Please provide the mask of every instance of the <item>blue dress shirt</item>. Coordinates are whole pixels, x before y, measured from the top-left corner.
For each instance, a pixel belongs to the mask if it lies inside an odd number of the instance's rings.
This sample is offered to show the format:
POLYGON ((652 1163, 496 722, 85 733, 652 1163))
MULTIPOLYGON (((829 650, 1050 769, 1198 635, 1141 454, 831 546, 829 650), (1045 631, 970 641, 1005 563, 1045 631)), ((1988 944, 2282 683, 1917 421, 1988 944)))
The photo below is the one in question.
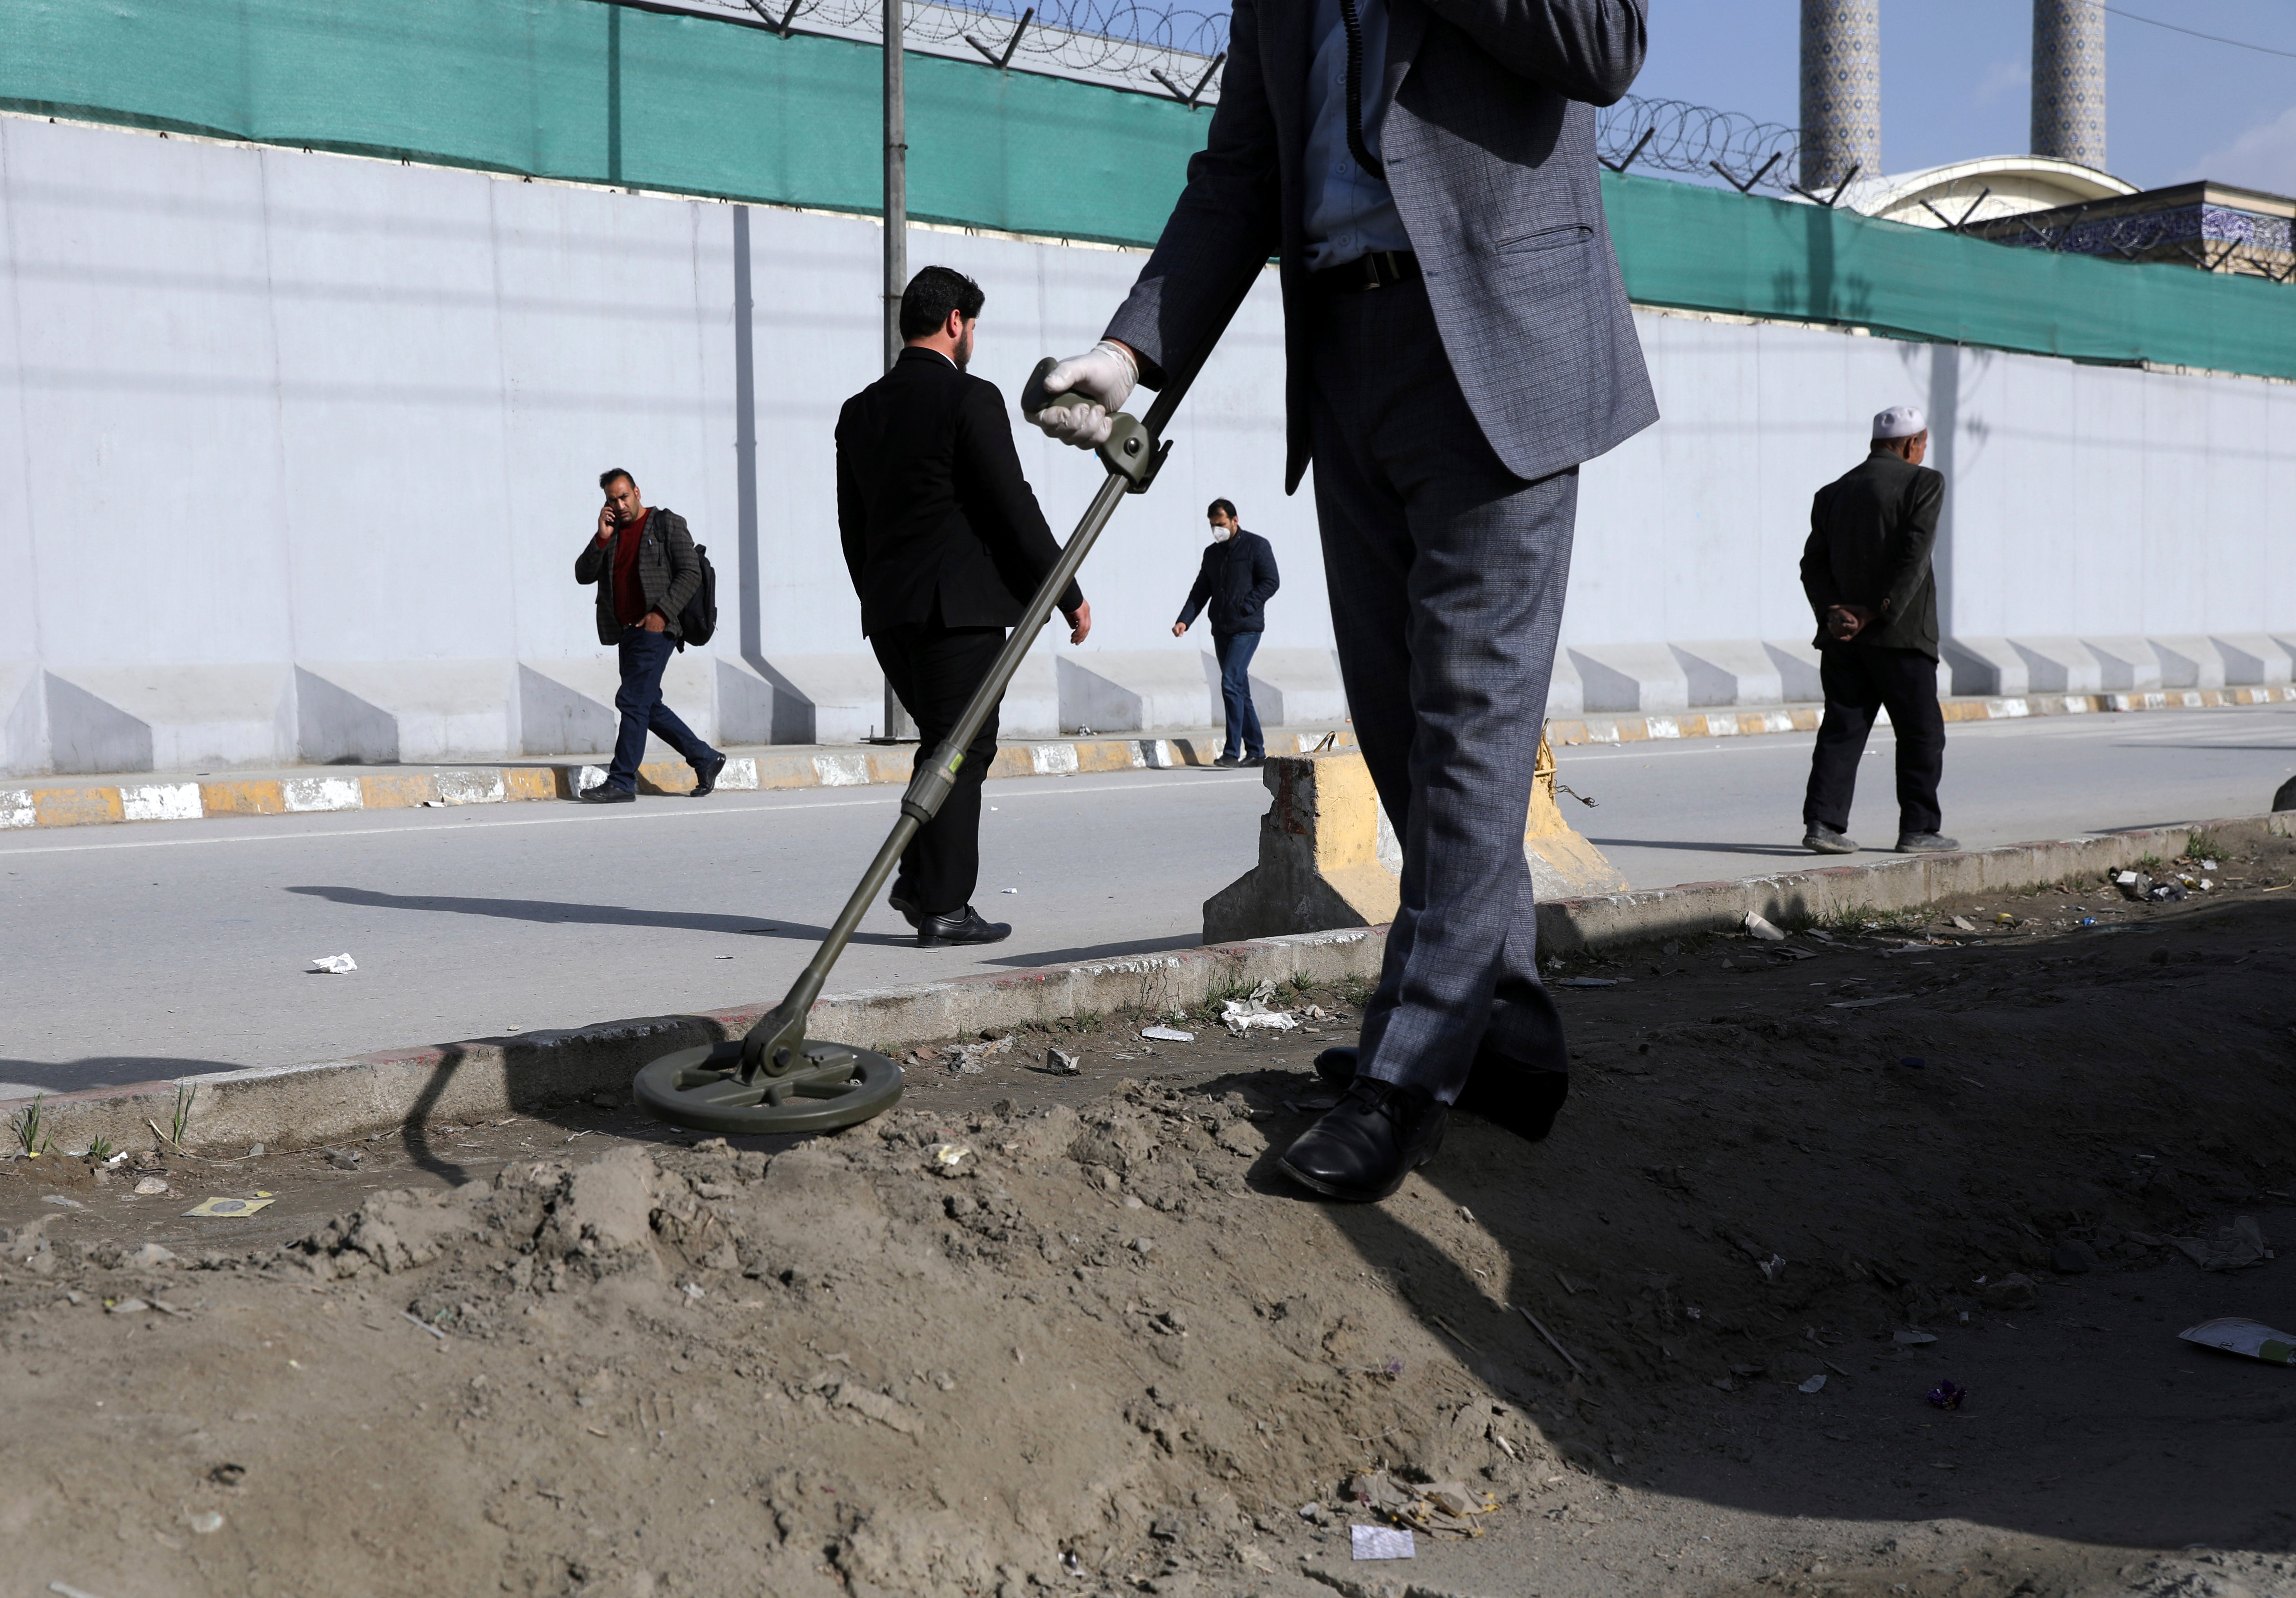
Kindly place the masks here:
MULTIPOLYGON (((1308 78, 1307 109, 1310 124, 1305 155, 1305 229, 1307 266, 1312 270, 1338 266, 1374 252, 1407 250, 1412 247, 1387 184, 1358 165, 1349 147, 1347 134, 1347 38, 1338 0, 1316 0, 1312 37, 1315 52, 1308 78)), ((1357 0, 1364 45, 1360 109, 1364 142, 1375 159, 1382 156, 1381 131, 1387 105, 1384 91, 1389 16, 1385 0, 1357 0)))

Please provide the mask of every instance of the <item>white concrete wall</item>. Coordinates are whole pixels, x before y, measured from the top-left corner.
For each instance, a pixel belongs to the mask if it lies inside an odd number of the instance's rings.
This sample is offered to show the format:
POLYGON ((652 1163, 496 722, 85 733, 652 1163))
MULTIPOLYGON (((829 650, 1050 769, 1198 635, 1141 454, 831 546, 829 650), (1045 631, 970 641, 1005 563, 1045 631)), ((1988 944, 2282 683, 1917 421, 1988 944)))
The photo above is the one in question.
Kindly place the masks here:
POLYGON ((1941 631, 1970 643, 1952 662, 1959 692, 2014 693, 2051 685, 2019 677, 2023 655, 2010 640, 2195 637, 2198 653, 2255 655, 2244 681, 2269 682, 2296 651, 2296 570, 2284 535, 2296 471, 2296 384, 2084 365, 2060 359, 1675 315, 1637 316, 1664 420, 1584 471, 1576 560, 1563 627, 1566 647, 1665 692, 1651 642, 1737 638, 1807 647, 1814 629, 1797 578, 1812 492, 1862 458, 1871 414, 1897 402, 1922 405, 1932 421, 1931 456, 1948 485, 1938 561, 1941 631), (1999 654, 2004 670, 1978 664, 1999 654))
MULTIPOLYGON (((838 406, 877 370, 878 227, 869 222, 4 118, 0 136, 0 770, 167 768, 341 758, 447 759, 598 747, 613 675, 570 565, 594 518, 596 472, 619 464, 691 520, 720 571, 719 641, 679 659, 671 702, 721 742, 850 740, 882 720, 882 681, 865 649, 835 535, 831 437, 838 406)), ((1940 575, 1967 691, 2019 692, 2083 638, 2125 637, 2169 682, 2288 673, 2296 578, 2273 535, 2296 464, 2296 387, 2246 380, 2149 374, 1792 328, 1641 316, 1666 421, 1587 470, 1555 709, 1671 709, 1725 695, 1742 703, 1807 692, 1809 621, 1794 577, 1812 489, 1859 458, 1867 414, 1902 398, 1931 409, 1953 496, 1940 575)), ((1283 497, 1279 309, 1263 282, 1173 430, 1179 445, 1152 495, 1127 503, 1085 572, 1096 631, 1082 651, 1048 639, 1008 705, 1008 730, 1048 733, 1116 693, 1172 725, 1218 721, 1211 676, 1171 669, 1208 652, 1208 638, 1168 632, 1193 572, 1207 500, 1226 495, 1276 547, 1286 586, 1271 608, 1263 714, 1339 709, 1310 495, 1283 497)), ((1013 397, 1037 355, 1083 348, 1138 269, 1138 253, 917 231, 910 260, 958 266, 989 291, 976 368, 1013 397)), ((1063 537, 1101 473, 1015 423, 1023 463, 1063 537)))

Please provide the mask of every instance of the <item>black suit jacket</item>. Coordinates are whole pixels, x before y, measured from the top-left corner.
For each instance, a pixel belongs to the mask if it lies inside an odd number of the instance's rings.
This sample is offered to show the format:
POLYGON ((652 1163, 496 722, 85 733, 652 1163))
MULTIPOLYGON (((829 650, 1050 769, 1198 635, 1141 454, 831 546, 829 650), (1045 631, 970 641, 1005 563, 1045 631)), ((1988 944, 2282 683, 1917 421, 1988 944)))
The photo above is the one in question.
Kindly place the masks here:
POLYGON ((1271 545, 1262 537, 1239 529, 1230 538, 1208 545, 1196 578, 1177 621, 1190 625, 1209 600, 1210 628, 1217 637, 1264 630, 1264 602, 1280 588, 1280 578, 1271 545))
POLYGON ((1816 647, 1840 647, 1824 627, 1827 609, 1835 604, 1866 605, 1878 611, 1877 619, 1859 633, 1849 645, 1906 648, 1939 657, 1939 632, 1931 561, 1942 501, 1943 478, 1934 470, 1913 464, 1890 450, 1875 449, 1858 466, 1818 491, 1813 501, 1810 535, 1800 566, 1803 585, 1818 622, 1816 647))
MULTIPOLYGON (((935 620, 952 627, 1012 627, 1061 553, 1021 469, 1000 392, 931 350, 909 347, 887 374, 844 404, 836 430, 840 531, 846 561, 862 605, 865 635, 895 626, 935 620)), ((1059 604, 1071 614, 1084 601, 1073 581, 1059 604)))

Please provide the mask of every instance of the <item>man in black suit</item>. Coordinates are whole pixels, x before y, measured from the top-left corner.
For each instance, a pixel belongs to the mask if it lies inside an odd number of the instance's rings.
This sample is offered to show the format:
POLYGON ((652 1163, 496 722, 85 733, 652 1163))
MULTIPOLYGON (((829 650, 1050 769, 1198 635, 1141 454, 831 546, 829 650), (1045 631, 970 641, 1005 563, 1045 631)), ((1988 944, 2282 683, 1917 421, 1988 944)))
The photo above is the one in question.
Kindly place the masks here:
POLYGON ((1226 731, 1223 752, 1212 763, 1219 767, 1258 766, 1265 764, 1264 738, 1250 689, 1249 667, 1264 629, 1264 604, 1281 586, 1272 547, 1265 538, 1241 529, 1234 503, 1221 497, 1212 502, 1207 512, 1213 541, 1206 547, 1195 582, 1172 630, 1176 637, 1183 635, 1207 602, 1221 682, 1226 731))
MULTIPOLYGON (((903 292, 899 324, 906 345, 889 373, 844 404, 836 430, 840 531, 847 565, 862 603, 863 628, 894 692, 920 730, 916 768, 922 771, 988 673, 1026 603, 1061 554, 1021 471, 999 390, 966 372, 985 296, 973 281, 947 267, 926 266, 903 292)), ((889 901, 915 929, 920 947, 992 943, 1010 935, 1010 925, 986 922, 969 903, 977 878, 981 784, 994 757, 998 719, 993 711, 970 746, 943 806, 906 850, 889 901)), ((1059 601, 1073 643, 1083 643, 1091 627, 1090 608, 1074 582, 1059 601)))
POLYGON ((1824 709, 1805 801, 1806 847, 1821 855, 1854 853, 1860 847, 1845 834, 1857 769, 1877 709, 1887 707, 1895 736, 1900 853, 1943 852, 1959 846, 1941 834, 1938 792, 1946 735, 1936 692, 1939 635, 1931 560, 1944 488, 1941 474, 1923 465, 1929 435, 1920 409, 1898 405, 1876 414, 1867 459, 1816 494, 1800 575, 1817 620, 1824 709))

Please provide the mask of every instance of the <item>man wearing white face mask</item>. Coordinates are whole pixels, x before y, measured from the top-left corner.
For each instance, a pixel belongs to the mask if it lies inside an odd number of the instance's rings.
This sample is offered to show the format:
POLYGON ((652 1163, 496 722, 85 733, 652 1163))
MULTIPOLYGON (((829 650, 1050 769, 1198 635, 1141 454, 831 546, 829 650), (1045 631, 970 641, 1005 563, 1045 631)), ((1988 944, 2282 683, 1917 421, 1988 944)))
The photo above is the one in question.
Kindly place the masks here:
POLYGON ((1266 761, 1263 734, 1250 692, 1248 668, 1264 631, 1264 606, 1281 584, 1271 545, 1263 537, 1241 529, 1234 503, 1221 497, 1213 501, 1207 511, 1213 542, 1206 548, 1195 583, 1172 630, 1175 637, 1183 635, 1209 601, 1216 656, 1221 668, 1221 688, 1226 726, 1224 752, 1212 762, 1219 767, 1259 766, 1266 761))

